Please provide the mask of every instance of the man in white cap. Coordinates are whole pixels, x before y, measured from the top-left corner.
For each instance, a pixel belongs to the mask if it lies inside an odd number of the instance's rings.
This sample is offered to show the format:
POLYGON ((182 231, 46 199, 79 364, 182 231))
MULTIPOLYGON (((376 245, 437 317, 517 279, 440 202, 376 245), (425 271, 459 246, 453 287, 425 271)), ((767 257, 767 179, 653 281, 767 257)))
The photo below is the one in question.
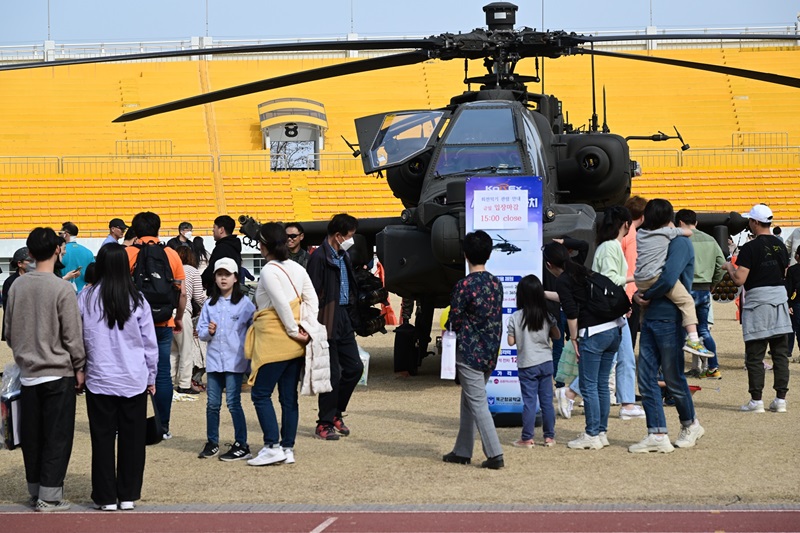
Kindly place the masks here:
POLYGON ((762 396, 765 378, 764 358, 768 345, 773 361, 773 373, 776 398, 768 405, 771 411, 781 413, 787 412, 786 397, 789 381, 789 354, 787 334, 792 331, 785 286, 785 274, 789 258, 784 244, 769 231, 774 215, 766 204, 756 204, 745 216, 748 220, 749 230, 755 237, 740 248, 736 267, 729 262, 724 265, 734 282, 746 290, 742 306, 742 325, 746 356, 746 364, 751 399, 740 410, 761 413, 765 411, 762 396))

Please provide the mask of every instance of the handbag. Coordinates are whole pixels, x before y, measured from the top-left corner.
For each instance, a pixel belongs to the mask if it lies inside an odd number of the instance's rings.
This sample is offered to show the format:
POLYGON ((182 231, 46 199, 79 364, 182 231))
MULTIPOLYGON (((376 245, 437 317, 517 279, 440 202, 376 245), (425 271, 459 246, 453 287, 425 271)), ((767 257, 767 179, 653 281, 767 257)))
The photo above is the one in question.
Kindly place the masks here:
POLYGON ((578 370, 577 357, 572 342, 567 340, 564 345, 559 362, 557 372, 555 377, 555 381, 568 384, 572 382, 578 375, 578 370))
POLYGON ((450 330, 446 330, 442 336, 442 353, 441 362, 440 379, 455 379, 456 375, 456 333, 450 330))
POLYGON ((147 418, 146 425, 146 440, 145 438, 146 445, 152 445, 160 443, 163 439, 164 433, 163 428, 154 397, 153 395, 148 393, 149 398, 150 397, 154 415, 147 418))

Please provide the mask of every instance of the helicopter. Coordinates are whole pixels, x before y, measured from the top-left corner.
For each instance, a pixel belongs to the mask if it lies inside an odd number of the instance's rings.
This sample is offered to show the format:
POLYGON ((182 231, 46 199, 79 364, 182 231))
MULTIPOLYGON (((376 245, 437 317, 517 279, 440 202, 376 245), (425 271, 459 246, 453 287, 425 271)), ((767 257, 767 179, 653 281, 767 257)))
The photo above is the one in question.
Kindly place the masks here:
POLYGON ((492 249, 505 253, 509 255, 522 251, 520 247, 510 242, 498 234, 498 239, 493 239, 494 242, 498 240, 503 241, 493 245, 492 249))
MULTIPOLYGON (((374 246, 385 271, 385 289, 402 297, 419 301, 426 310, 418 331, 421 346, 429 336, 433 308, 448 306, 451 288, 465 274, 461 243, 465 230, 465 182, 472 177, 534 176, 542 182, 542 225, 544 242, 566 235, 593 243, 600 212, 607 207, 623 203, 630 195, 632 178, 640 170, 631 158, 627 139, 600 126, 595 106, 588 129, 574 127, 566 117, 558 97, 529 91, 527 85, 540 82, 538 62, 575 55, 601 56, 701 70, 800 88, 799 78, 725 66, 594 49, 594 43, 664 39, 797 41, 797 35, 753 34, 682 34, 589 36, 563 31, 539 31, 526 27, 515 29, 517 6, 509 2, 495 2, 484 6, 486 26, 462 33, 445 33, 419 39, 302 42, 203 49, 203 55, 323 51, 382 51, 388 54, 303 71, 240 85, 124 113, 113 122, 126 122, 216 101, 319 80, 436 60, 464 59, 467 89, 441 108, 393 111, 355 119, 357 145, 351 145, 354 157, 360 157, 365 173, 382 175, 405 209, 397 216, 361 219, 358 225, 370 257, 374 246), (516 73, 522 59, 535 58, 535 74, 516 73), (482 61, 486 74, 469 76, 468 61, 482 61)), ((90 63, 155 59, 198 55, 196 50, 171 51, 75 59, 0 66, 0 71, 90 63)), ((698 226, 725 243, 728 233, 739 233, 747 224, 738 213, 699 213, 698 226)), ((327 222, 304 222, 307 243, 325 238, 327 222)), ((243 223, 241 231, 254 240, 253 224, 243 223)), ((650 140, 666 140, 674 137, 658 132, 650 140)))

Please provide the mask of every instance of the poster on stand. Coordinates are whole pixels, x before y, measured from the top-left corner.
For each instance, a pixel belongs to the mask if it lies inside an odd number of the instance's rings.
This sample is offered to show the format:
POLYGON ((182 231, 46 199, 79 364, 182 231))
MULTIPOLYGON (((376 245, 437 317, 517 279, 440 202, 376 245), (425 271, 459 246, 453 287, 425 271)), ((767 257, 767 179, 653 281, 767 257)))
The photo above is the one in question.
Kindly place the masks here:
POLYGON ((493 176, 469 178, 466 183, 466 233, 482 230, 490 235, 494 244, 491 256, 485 268, 501 280, 504 289, 503 306, 503 329, 500 353, 497 366, 487 384, 487 395, 490 411, 496 417, 501 414, 521 415, 523 407, 516 363, 517 348, 507 345, 507 321, 516 310, 516 287, 523 275, 534 274, 542 278, 542 179, 535 176, 523 177, 493 176))

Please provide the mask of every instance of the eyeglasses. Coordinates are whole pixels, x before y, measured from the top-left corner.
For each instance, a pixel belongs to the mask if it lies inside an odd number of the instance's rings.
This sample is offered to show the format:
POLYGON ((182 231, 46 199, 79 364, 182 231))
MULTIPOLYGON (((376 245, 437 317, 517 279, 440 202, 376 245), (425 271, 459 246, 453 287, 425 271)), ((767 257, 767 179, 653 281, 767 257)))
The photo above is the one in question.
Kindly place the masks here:
POLYGON ((286 233, 287 239, 294 239, 298 238, 301 234, 300 233, 296 234, 290 234, 286 233))

